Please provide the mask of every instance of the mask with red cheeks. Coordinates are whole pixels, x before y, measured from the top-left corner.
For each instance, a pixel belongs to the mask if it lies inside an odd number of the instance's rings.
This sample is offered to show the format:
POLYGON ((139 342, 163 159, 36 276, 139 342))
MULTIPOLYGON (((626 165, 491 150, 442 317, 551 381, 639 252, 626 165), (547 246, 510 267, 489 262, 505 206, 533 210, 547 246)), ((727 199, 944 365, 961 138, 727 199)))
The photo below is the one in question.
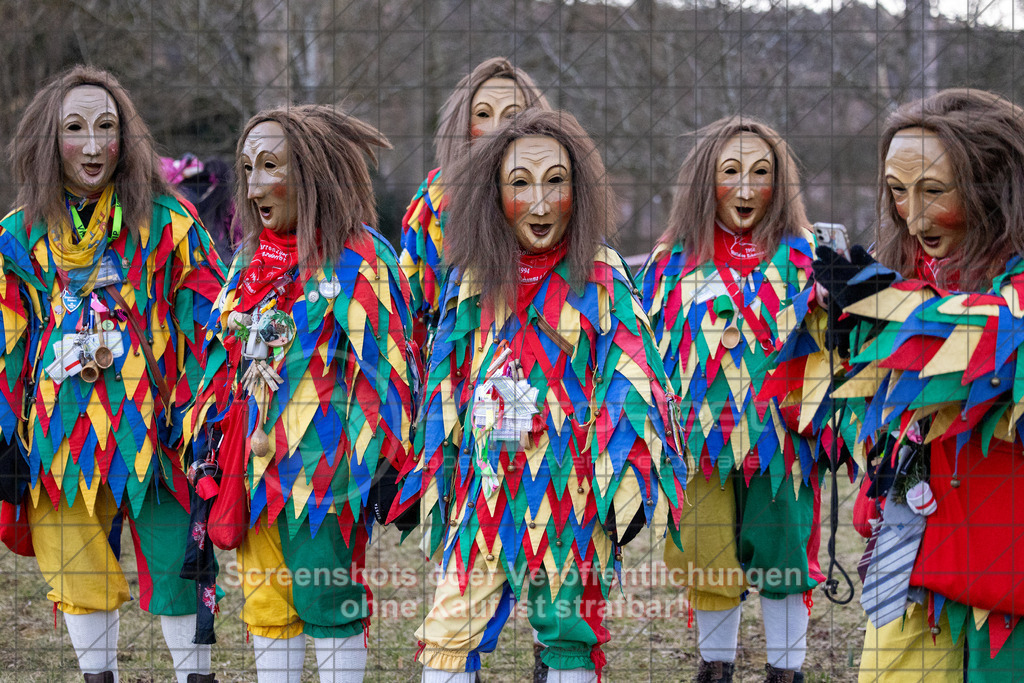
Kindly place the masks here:
POLYGON ((966 236, 963 207, 952 164, 942 142, 934 132, 917 127, 900 130, 893 138, 887 152, 884 169, 885 179, 898 214, 906 223, 908 230, 928 256, 935 258, 945 258, 951 255, 960 247, 966 236))
POLYGON ((297 194, 289 168, 287 140, 282 126, 275 121, 265 121, 253 127, 243 144, 242 159, 248 197, 253 203, 263 227, 282 234, 294 233, 297 225, 297 194))
POLYGON ((505 121, 521 111, 525 108, 525 98, 515 81, 504 77, 492 77, 481 84, 474 94, 471 104, 470 138, 476 138, 494 130, 505 121))
POLYGON ((503 212, 514 232, 518 243, 524 251, 535 253, 547 251, 561 242, 565 235, 572 212, 573 199, 571 169, 568 152, 558 141, 550 137, 530 136, 515 140, 508 147, 503 158, 500 174, 503 212))
POLYGON ((765 216, 773 196, 774 168, 775 162, 773 150, 764 139, 754 133, 744 132, 730 138, 725 144, 717 160, 715 177, 716 187, 716 219, 731 232, 738 234, 748 232, 757 226, 765 216))
POLYGON ((76 195, 85 197, 100 193, 111 180, 118 162, 120 137, 119 118, 114 100, 106 90, 98 86, 86 85, 73 88, 65 95, 61 106, 59 140, 64 184, 76 195))

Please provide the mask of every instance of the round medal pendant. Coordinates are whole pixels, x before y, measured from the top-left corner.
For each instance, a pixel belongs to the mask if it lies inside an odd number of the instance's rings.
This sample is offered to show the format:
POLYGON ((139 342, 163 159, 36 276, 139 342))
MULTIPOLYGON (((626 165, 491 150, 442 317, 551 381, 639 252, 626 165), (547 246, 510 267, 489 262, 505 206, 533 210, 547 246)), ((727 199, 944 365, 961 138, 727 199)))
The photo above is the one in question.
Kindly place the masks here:
POLYGON ((340 294, 341 288, 340 281, 335 277, 333 277, 329 280, 322 280, 318 286, 319 293, 324 297, 330 299, 336 298, 340 294))
POLYGON ((738 328, 735 324, 730 324, 723 332, 721 341, 722 345, 729 349, 733 349, 738 346, 738 345, 742 339, 742 335, 738 328))

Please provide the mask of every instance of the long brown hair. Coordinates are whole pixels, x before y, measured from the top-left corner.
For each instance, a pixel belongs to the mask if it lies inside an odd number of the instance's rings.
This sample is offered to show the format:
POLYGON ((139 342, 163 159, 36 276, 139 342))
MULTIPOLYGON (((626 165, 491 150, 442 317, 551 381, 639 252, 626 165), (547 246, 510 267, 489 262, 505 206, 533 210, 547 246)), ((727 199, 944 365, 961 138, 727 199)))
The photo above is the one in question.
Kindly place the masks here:
POLYGON ((551 110, 550 104, 530 76, 503 57, 493 57, 481 63, 460 80, 441 108, 440 113, 440 122, 434 138, 435 152, 439 166, 443 169, 449 168, 470 143, 470 122, 473 97, 482 84, 491 78, 506 78, 515 82, 525 98, 524 110, 535 107, 551 110))
POLYGON ((903 105, 888 117, 880 142, 879 154, 877 255, 880 262, 906 276, 913 275, 918 247, 918 240, 910 234, 905 220, 899 216, 885 177, 885 162, 892 139, 901 130, 918 127, 933 132, 941 141, 954 171, 955 185, 961 199, 965 225, 970 234, 939 270, 939 283, 943 284, 950 273, 959 272, 959 288, 968 291, 988 290, 993 277, 999 273, 1012 254, 1024 254, 1024 110, 996 94, 982 90, 948 89, 929 97, 903 105))
POLYGON ((799 234, 800 229, 809 226, 800 186, 798 163, 784 139, 771 127, 753 118, 734 116, 720 119, 694 132, 695 144, 683 162, 676 181, 676 187, 667 227, 660 239, 663 243, 684 245, 702 263, 713 257, 715 220, 717 206, 716 191, 716 169, 721 152, 730 139, 744 132, 756 135, 770 147, 774 156, 773 194, 765 216, 752 231, 752 240, 769 256, 775 252, 784 236, 799 234))
POLYGON ((506 151, 516 139, 532 136, 550 137, 560 143, 568 153, 572 186, 573 209, 566 231, 571 285, 579 290, 593 273, 593 261, 600 244, 613 232, 616 200, 603 163, 593 141, 573 116, 567 112, 533 109, 517 115, 506 125, 477 140, 466 155, 455 162, 446 187, 450 200, 444 243, 446 262, 474 275, 485 299, 500 300, 510 304, 515 301, 519 277, 520 246, 502 208, 500 189, 500 170, 506 151))
POLYGON ((302 105, 262 111, 248 121, 237 143, 236 160, 235 224, 242 229, 242 263, 247 263, 255 252, 263 228, 254 202, 247 197, 247 184, 242 158, 244 143, 254 127, 263 122, 273 121, 281 125, 288 145, 288 181, 296 187, 297 215, 296 232, 299 262, 303 268, 314 269, 324 263, 336 263, 348 238, 360 233, 363 224, 376 228, 377 224, 375 200, 370 173, 364 154, 376 165, 375 148, 391 149, 391 144, 383 134, 372 126, 331 105, 302 105))
POLYGON ((122 210, 124 224, 137 238, 140 226, 151 221, 153 197, 159 195, 175 195, 174 191, 161 174, 159 160, 150 131, 138 113, 127 91, 111 73, 91 66, 78 65, 53 78, 36 93, 23 114, 8 150, 17 186, 17 203, 24 212, 26 228, 41 217, 49 225, 57 225, 68 216, 64 198, 64 180, 59 145, 62 104, 67 93, 80 86, 97 86, 106 91, 115 103, 119 122, 119 156, 112 178, 122 210))

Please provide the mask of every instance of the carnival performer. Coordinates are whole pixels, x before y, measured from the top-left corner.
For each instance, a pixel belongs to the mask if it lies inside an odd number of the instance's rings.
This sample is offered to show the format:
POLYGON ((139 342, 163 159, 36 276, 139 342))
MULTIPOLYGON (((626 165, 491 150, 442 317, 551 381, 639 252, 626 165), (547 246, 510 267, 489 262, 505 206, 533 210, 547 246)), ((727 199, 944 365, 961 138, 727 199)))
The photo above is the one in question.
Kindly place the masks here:
MULTIPOLYGON (((0 249, 7 288, 16 282, 28 296, 23 385, 26 400, 29 488, 21 504, 31 531, 31 545, 55 606, 62 614, 86 681, 118 681, 117 648, 120 606, 134 597, 145 611, 159 615, 179 683, 211 682, 209 637, 196 639, 197 609, 208 614, 215 604, 212 592, 197 596, 197 583, 180 578, 189 526, 189 488, 179 458, 183 409, 191 402, 203 362, 201 320, 207 317, 222 282, 219 260, 192 207, 176 198, 162 176, 149 132, 125 90, 110 73, 80 65, 52 79, 29 102, 10 147, 20 207, 0 222, 0 249), (119 558, 122 514, 127 517, 136 549, 140 592, 133 597, 119 558)), ((4 360, 8 370, 20 358, 17 346, 4 360)))
POLYGON ((534 107, 550 109, 548 102, 530 76, 503 57, 493 57, 481 63, 459 81, 439 112, 440 122, 434 138, 435 157, 440 166, 430 172, 412 199, 402 220, 401 265, 410 282, 411 287, 416 339, 421 348, 425 343, 427 328, 435 325, 445 276, 443 241, 447 201, 441 177, 442 168, 452 168, 474 140, 498 127, 516 113, 534 107))
POLYGON ((732 681, 742 601, 750 587, 759 589, 766 639, 768 681, 802 681, 811 590, 823 579, 818 565, 820 489, 813 397, 796 394, 785 401, 757 399, 769 376, 767 360, 792 322, 777 315, 806 286, 815 241, 805 214, 796 161, 784 140, 773 129, 749 117, 728 117, 695 132, 696 143, 682 164, 668 226, 642 273, 643 298, 673 391, 683 396, 680 417, 685 441, 699 471, 689 485, 679 539, 670 538, 665 550, 666 565, 682 572, 696 616, 700 662, 695 681, 732 681))
MULTIPOLYGON (((314 641, 321 682, 362 680, 367 655, 365 636, 372 610, 372 596, 361 575, 373 517, 368 512, 371 485, 386 469, 396 474, 408 458, 415 360, 409 350, 408 286, 399 269, 397 254, 375 229, 377 218, 366 154, 375 162, 375 148, 391 148, 378 130, 332 106, 303 105, 265 111, 249 120, 238 142, 236 156, 236 207, 245 237, 210 319, 210 360, 189 429, 198 443, 211 438, 223 475, 210 518, 211 539, 225 547, 237 547, 245 601, 241 616, 253 638, 259 683, 300 681, 307 634, 314 641)), ((375 512, 384 522, 388 509, 375 512)))
POLYGON ((1021 390, 1017 376, 1024 314, 1019 305, 1024 278, 1024 110, 991 92, 954 89, 902 106, 888 118, 880 146, 878 262, 856 247, 851 262, 823 250, 815 264, 816 277, 848 317, 833 322, 848 334, 852 366, 836 394, 862 413, 862 440, 878 436, 880 463, 869 491, 884 509, 869 542, 862 600, 869 617, 860 671, 860 681, 963 680, 963 646, 970 653, 966 674, 969 681, 1018 681, 1024 668, 1024 630, 1018 627, 1024 601, 1024 504, 1016 491, 1024 466, 1020 428, 1021 390))
POLYGON ((632 279, 620 256, 602 242, 613 226, 614 200, 599 156, 589 136, 569 113, 534 109, 476 142, 471 152, 454 165, 445 259, 452 265, 426 379, 424 411, 416 435, 416 459, 402 472, 403 498, 424 495, 429 545, 445 570, 432 607, 418 633, 424 681, 473 681, 482 653, 492 651, 516 601, 526 600, 532 625, 544 646, 550 681, 593 681, 605 662, 601 646, 610 636, 601 622, 609 585, 622 560, 621 547, 647 525, 663 535, 670 511, 682 504, 686 470, 663 384, 664 377, 632 279))

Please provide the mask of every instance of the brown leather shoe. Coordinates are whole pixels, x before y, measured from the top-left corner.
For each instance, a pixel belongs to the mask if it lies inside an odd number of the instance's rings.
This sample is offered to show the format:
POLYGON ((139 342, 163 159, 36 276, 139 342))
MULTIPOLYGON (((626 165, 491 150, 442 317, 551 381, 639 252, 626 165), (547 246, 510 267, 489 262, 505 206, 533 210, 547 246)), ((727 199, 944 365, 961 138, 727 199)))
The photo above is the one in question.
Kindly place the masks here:
POLYGON ((708 662, 701 658, 696 676, 693 679, 694 683, 732 683, 734 668, 734 663, 719 661, 708 662))
POLYGON ((765 683, 804 683, 804 674, 799 671, 780 669, 776 668, 770 664, 766 664, 765 669, 766 672, 765 683))

